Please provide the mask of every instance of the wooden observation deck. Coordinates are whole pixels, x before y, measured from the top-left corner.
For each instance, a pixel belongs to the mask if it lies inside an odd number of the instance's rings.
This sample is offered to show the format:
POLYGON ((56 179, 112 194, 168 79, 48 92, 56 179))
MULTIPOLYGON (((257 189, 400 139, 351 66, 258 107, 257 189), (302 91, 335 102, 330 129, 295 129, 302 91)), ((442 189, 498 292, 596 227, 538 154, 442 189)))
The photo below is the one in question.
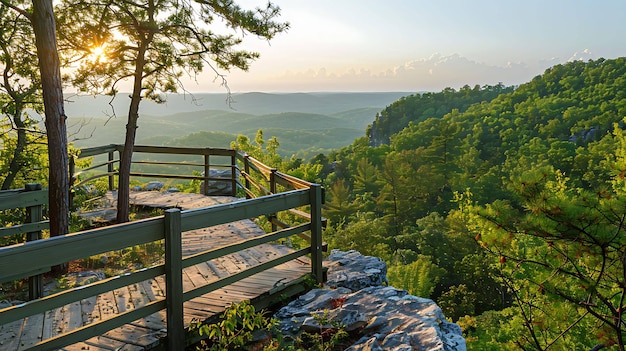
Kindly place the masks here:
MULTIPOLYGON (((143 206, 171 208, 163 216, 46 239, 31 238, 25 243, 0 248, 0 280, 4 282, 30 276, 32 301, 0 309, 0 350, 142 350, 161 349, 180 350, 192 341, 188 329, 190 323, 206 321, 219 314, 232 303, 249 300, 258 308, 265 307, 283 297, 303 292, 305 277, 310 276, 320 282, 323 278, 321 263, 321 188, 313 183, 307 188, 302 186, 298 189, 246 199, 231 197, 209 197, 199 194, 144 192, 131 193, 131 203, 143 206), (146 243, 164 241, 164 263, 48 295, 44 294, 39 279, 53 265, 146 243), (302 215, 308 209, 308 220, 290 227, 277 220, 283 227, 266 234, 252 219, 266 215, 271 219, 283 210, 302 215), (292 235, 306 236, 311 240, 311 246, 296 250, 280 243, 292 235)), ((46 191, 0 193, 3 200, 0 210, 22 203, 29 211, 47 201, 46 191)), ((25 223, 22 232, 29 232, 46 223, 25 223)), ((249 164, 239 171, 245 178, 249 173, 249 164)), ((20 228, 9 227, 8 233, 12 235, 20 228)))

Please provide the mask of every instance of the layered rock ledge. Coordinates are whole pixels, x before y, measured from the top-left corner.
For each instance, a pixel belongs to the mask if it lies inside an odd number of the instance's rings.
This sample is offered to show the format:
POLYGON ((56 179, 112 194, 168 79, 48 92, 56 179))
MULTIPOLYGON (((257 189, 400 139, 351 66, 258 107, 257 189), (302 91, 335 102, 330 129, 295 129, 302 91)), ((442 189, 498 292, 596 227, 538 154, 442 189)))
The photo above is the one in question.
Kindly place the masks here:
POLYGON ((380 350, 419 350, 466 351, 466 346, 461 329, 458 325, 447 321, 441 310, 434 301, 410 295, 406 291, 387 286, 386 264, 378 258, 360 255, 357 251, 334 251, 325 261, 325 265, 328 269, 328 278, 325 288, 312 290, 278 311, 274 316, 281 321, 280 327, 285 335, 295 336, 304 331, 313 332, 332 327, 333 322, 345 326, 347 332, 357 333, 360 337, 353 345, 346 349, 352 351, 380 350), (329 325, 319 325, 319 320, 327 321, 329 325), (323 318, 315 317, 323 313, 323 318))

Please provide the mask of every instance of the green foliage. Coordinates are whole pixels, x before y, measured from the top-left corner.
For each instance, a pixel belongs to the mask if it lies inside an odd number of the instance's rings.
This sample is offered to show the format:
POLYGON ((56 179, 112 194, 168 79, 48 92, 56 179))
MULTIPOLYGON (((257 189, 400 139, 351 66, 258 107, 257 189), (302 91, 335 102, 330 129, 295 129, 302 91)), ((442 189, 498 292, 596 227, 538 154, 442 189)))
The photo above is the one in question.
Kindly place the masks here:
POLYGON ((312 312, 311 314, 320 327, 319 333, 314 333, 304 332, 294 341, 294 347, 298 350, 329 351, 336 350, 342 340, 346 339, 349 335, 343 325, 330 319, 328 315, 329 310, 324 310, 319 312, 312 312))
POLYGON ((343 229, 328 228, 325 232, 325 237, 328 241, 330 248, 336 248, 344 250, 358 250, 365 255, 375 256, 387 261, 390 260, 393 251, 391 248, 393 240, 388 231, 387 226, 382 219, 376 217, 371 214, 358 213, 355 220, 346 225, 343 229))
POLYGON ((327 198, 324 209, 325 209, 324 214, 330 219, 331 223, 337 224, 345 222, 346 219, 355 213, 356 209, 352 206, 351 191, 345 184, 344 179, 337 179, 332 185, 326 188, 327 194, 327 198))
POLYGON ((432 257, 423 255, 419 255, 416 260, 410 263, 406 264, 393 265, 388 267, 388 278, 390 286, 401 287, 406 290, 411 294, 422 297, 430 298, 437 284, 447 271, 439 267, 432 262, 432 257))
POLYGON ((462 98, 461 93, 481 95, 481 88, 452 90, 401 99, 382 112, 368 132, 370 139, 357 139, 349 146, 331 153, 328 159, 335 167, 324 182, 329 195, 325 214, 334 221, 326 235, 335 248, 358 250, 383 257, 389 263, 390 275, 403 288, 419 286, 414 278, 424 256, 430 257, 430 263, 442 270, 433 291, 430 286, 419 294, 428 294, 444 308, 449 318, 476 318, 470 338, 476 338, 475 349, 589 349, 596 344, 615 345, 623 351, 625 346, 621 312, 626 292, 620 279, 624 274, 624 239, 626 153, 625 118, 626 57, 613 60, 579 61, 553 67, 540 76, 514 90, 500 86, 485 90, 486 97, 476 104, 462 98), (460 107, 442 101, 467 101, 460 107), (384 141, 389 136, 389 145, 370 147, 384 141))
POLYGON ((230 305, 221 316, 221 321, 213 324, 200 324, 192 325, 192 329, 205 338, 195 350, 264 350, 305 351, 303 350, 325 351, 338 350, 342 340, 348 337, 345 326, 333 321, 329 318, 327 310, 316 312, 311 314, 320 327, 319 333, 303 332, 296 339, 288 341, 284 339, 282 334, 277 327, 279 322, 275 319, 266 317, 263 312, 257 312, 248 300, 243 302, 230 305), (266 337, 252 341, 259 332, 265 333, 266 337))
POLYGON ((279 145, 278 140, 274 137, 272 137, 266 142, 263 137, 263 130, 258 130, 254 140, 249 140, 251 139, 244 135, 238 135, 236 141, 231 143, 231 148, 237 150, 242 151, 266 165, 272 167, 283 170, 286 168, 279 168, 283 163, 283 158, 276 152, 279 145))
POLYGON ((268 319, 264 317, 263 313, 256 312, 255 308, 251 305, 249 301, 244 301, 237 304, 232 304, 221 316, 222 320, 218 323, 207 325, 199 325, 198 330, 199 336, 206 336, 208 340, 203 340, 198 350, 238 350, 242 349, 253 340, 253 332, 260 330, 264 330, 270 332, 276 327, 278 322, 273 319, 268 319))
MULTIPOLYGON (((38 121, 27 112, 29 109, 38 112, 42 112, 41 84, 33 31, 29 18, 23 13, 17 12, 2 2, 0 6, 0 64, 3 68, 0 83, 0 113, 2 117, 0 124, 0 159, 1 189, 21 188, 26 183, 32 182, 47 183, 46 137, 38 128, 38 121)), ((27 8, 30 4, 26 1, 13 1, 11 5, 27 8)))
POLYGON ((391 136, 400 131, 411 123, 416 124, 431 118, 438 119, 455 109, 462 112, 468 109, 472 104, 490 101, 500 95, 511 92, 513 88, 500 84, 493 86, 487 85, 481 88, 478 84, 472 88, 466 85, 457 92, 454 88, 447 88, 438 93, 426 93, 407 96, 402 98, 385 108, 381 113, 376 115, 376 119, 372 125, 368 127, 368 135, 372 144, 388 143, 391 136))
POLYGON ((453 321, 457 320, 461 317, 467 315, 475 315, 475 311, 477 296, 478 293, 469 289, 465 284, 459 284, 461 285, 451 287, 440 296, 437 301, 443 312, 446 317, 453 321))
MULTIPOLYGON (((623 171, 626 167, 625 154, 626 143, 623 131, 616 129, 613 134, 617 147, 612 154, 605 155, 609 161, 606 172, 613 175, 604 179, 604 186, 594 190, 579 187, 561 172, 548 166, 536 168, 513 178, 509 188, 518 196, 512 200, 515 204, 505 201, 494 202, 477 211, 476 225, 481 234, 480 242, 487 251, 497 257, 500 263, 498 274, 520 308, 526 329, 532 344, 541 349, 548 342, 536 337, 537 329, 531 317, 536 314, 545 323, 561 313, 571 322, 578 315, 581 324, 594 319, 601 330, 611 330, 603 334, 609 342, 624 347, 623 328, 620 319, 622 302, 626 294, 621 278, 626 269, 622 255, 626 247, 623 230, 623 220, 626 209, 623 171), (540 304, 534 300, 548 298, 564 306, 561 310, 547 312, 533 307, 540 304)), ((567 325, 545 327, 551 330, 565 329, 567 325)))
POLYGON ((121 1, 105 3, 90 1, 77 0, 63 2, 57 10, 60 42, 65 45, 68 60, 78 61, 80 65, 71 78, 72 84, 82 91, 93 93, 116 93, 117 85, 124 77, 142 77, 134 83, 140 84, 145 98, 157 101, 162 100, 161 92, 174 92, 180 88, 180 78, 184 75, 196 76, 207 66, 215 71, 236 68, 247 70, 251 61, 259 57, 258 53, 239 49, 238 45, 244 40, 237 34, 249 33, 268 40, 288 28, 288 24, 273 21, 280 13, 280 9, 272 4, 253 10, 244 10, 233 2, 207 2, 197 3, 174 1, 147 1, 144 5, 121 1), (223 33, 208 28, 221 18, 234 31, 223 33), (101 54, 95 48, 105 48, 101 54))

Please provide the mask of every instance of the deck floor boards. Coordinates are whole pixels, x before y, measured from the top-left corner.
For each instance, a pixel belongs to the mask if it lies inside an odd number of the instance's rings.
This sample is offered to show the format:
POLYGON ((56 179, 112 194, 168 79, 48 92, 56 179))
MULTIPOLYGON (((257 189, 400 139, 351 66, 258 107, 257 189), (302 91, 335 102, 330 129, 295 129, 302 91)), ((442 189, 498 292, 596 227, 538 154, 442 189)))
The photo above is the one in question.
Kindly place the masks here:
MULTIPOLYGON (((5 325, 0 325, 0 350, 15 351, 30 347, 40 341, 86 325, 109 319, 120 313, 140 307, 152 301, 165 299, 165 283, 163 275, 155 278, 82 300, 47 312, 5 325)), ((265 295, 275 288, 300 278, 310 272, 310 264, 307 258, 300 258, 257 274, 184 303, 184 321, 186 326, 193 322, 203 321, 220 313, 231 304, 265 295)), ((164 310, 110 331, 104 334, 61 349, 65 351, 84 350, 115 350, 136 351, 149 350, 158 345, 166 334, 166 314, 164 310)), ((185 292, 294 251, 290 248, 282 245, 264 244, 244 251, 183 269, 183 283, 185 292)), ((183 255, 188 256, 206 250, 241 241, 256 236, 266 234, 251 219, 183 233, 183 255)), ((211 197, 195 194, 137 192, 131 194, 130 204, 151 207, 177 207, 183 209, 197 208, 232 201, 232 199, 211 197)))

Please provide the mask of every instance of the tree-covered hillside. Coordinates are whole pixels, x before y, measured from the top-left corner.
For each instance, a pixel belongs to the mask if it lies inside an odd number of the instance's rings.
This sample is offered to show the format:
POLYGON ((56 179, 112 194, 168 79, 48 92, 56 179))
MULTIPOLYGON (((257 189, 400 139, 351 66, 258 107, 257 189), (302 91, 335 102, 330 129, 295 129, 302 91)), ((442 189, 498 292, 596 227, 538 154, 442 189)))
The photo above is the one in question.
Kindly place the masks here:
POLYGON ((411 122, 415 124, 430 118, 440 118, 454 109, 464 112, 471 104, 490 101, 501 94, 511 92, 514 87, 505 87, 501 84, 493 86, 487 85, 483 87, 476 85, 472 88, 467 84, 458 91, 452 88, 447 88, 440 92, 429 92, 403 97, 385 108, 377 115, 375 121, 367 128, 367 134, 370 139, 370 145, 375 146, 389 143, 390 136, 402 130, 411 122))
MULTIPOLYGON (((365 254, 380 256, 388 262, 391 283, 437 301, 448 316, 465 327, 471 350, 530 349, 589 349, 595 345, 617 345, 621 351, 626 343, 622 311, 626 300, 625 267, 626 239, 623 222, 626 217, 626 135, 623 129, 626 112, 626 58, 612 60, 578 61, 552 67, 531 81, 514 89, 495 87, 475 91, 495 95, 468 106, 432 104, 423 95, 402 99, 385 109, 373 124, 378 132, 391 131, 408 118, 401 111, 432 111, 440 116, 416 113, 402 130, 390 135, 389 143, 374 147, 366 137, 315 161, 326 167, 320 177, 327 189, 326 215, 332 224, 325 234, 332 247, 359 250, 365 254)), ((475 90, 462 89, 459 93, 447 89, 430 97, 454 96, 475 90)))

